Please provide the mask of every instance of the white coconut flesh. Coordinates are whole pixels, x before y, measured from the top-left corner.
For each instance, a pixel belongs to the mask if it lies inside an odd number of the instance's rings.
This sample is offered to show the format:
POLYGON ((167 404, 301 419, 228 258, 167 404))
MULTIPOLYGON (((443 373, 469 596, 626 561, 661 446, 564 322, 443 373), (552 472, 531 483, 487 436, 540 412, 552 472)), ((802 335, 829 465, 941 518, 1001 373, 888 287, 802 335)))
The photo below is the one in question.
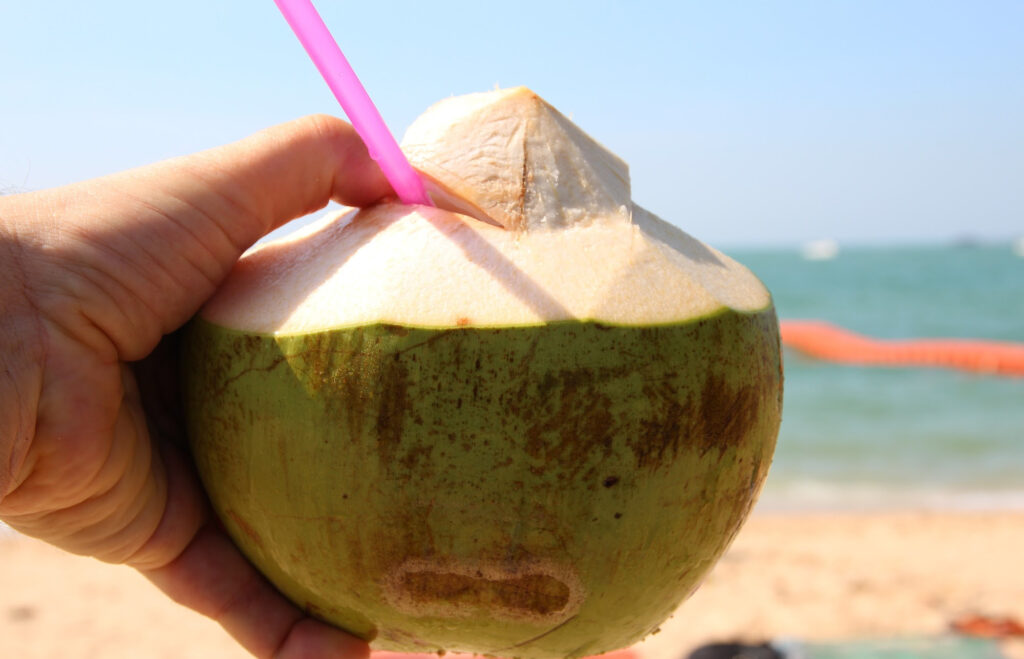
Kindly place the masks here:
POLYGON ((744 267, 631 202, 627 166, 527 88, 518 88, 452 98, 434 106, 410 127, 402 146, 414 166, 429 177, 434 198, 442 208, 382 204, 358 212, 349 210, 330 215, 302 231, 249 250, 201 314, 207 320, 224 327, 256 333, 293 334, 381 323, 426 327, 508 327, 574 320, 633 326, 679 323, 729 310, 754 313, 772 305, 768 290, 744 267))

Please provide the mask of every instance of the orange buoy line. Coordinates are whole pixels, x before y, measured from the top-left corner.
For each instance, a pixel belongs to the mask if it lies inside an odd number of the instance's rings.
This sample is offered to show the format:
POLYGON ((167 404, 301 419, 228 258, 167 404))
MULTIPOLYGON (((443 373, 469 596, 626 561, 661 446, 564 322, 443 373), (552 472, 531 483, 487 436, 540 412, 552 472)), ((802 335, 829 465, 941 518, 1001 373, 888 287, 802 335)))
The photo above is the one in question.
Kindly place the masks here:
POLYGON ((833 362, 868 365, 937 367, 1008 376, 1024 376, 1024 343, 969 339, 933 339, 883 340, 861 335, 824 321, 804 320, 780 321, 782 340, 785 345, 810 357, 833 362))

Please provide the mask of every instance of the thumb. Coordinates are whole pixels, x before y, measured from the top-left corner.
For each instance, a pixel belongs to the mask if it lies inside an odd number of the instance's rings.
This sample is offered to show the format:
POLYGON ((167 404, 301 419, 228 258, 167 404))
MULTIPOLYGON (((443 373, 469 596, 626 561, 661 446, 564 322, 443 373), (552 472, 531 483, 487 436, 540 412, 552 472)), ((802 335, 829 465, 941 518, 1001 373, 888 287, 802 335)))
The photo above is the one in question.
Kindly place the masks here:
POLYGON ((199 206, 209 204, 221 213, 209 215, 214 226, 195 226, 199 231, 223 231, 231 235, 240 247, 246 248, 272 229, 283 223, 322 208, 332 199, 349 206, 366 206, 393 192, 390 186, 351 125, 335 117, 324 115, 314 115, 270 128, 235 143, 126 173, 125 178, 131 183, 142 186, 135 194, 151 187, 155 192, 184 198, 199 206))
POLYGON ((122 360, 137 360, 153 349, 161 336, 183 324, 213 292, 244 250, 275 227, 325 206, 332 198, 346 205, 365 206, 391 193, 391 188, 350 124, 329 116, 312 116, 271 128, 232 144, 60 189, 35 207, 45 208, 54 225, 39 244, 56 245, 62 277, 60 286, 87 320, 111 340, 122 360))

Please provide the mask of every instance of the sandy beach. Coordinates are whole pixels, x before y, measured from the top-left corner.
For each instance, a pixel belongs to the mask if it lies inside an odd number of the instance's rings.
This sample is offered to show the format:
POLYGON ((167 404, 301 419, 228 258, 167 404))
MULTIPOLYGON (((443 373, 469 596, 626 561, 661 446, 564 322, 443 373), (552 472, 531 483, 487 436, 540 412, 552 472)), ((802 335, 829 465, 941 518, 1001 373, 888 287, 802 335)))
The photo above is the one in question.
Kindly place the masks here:
MULTIPOLYGON (((760 640, 786 638, 814 641, 942 635, 953 620, 970 613, 1024 620, 1024 511, 1004 512, 756 513, 699 591, 656 634, 636 649, 643 658, 680 659, 696 646, 709 641, 731 639, 760 640)), ((170 602, 132 570, 73 556, 27 538, 0 535, 0 657, 78 659, 248 657, 214 624, 170 602)), ((1003 651, 1009 657, 1024 657, 1022 641, 1004 642, 1003 651)))

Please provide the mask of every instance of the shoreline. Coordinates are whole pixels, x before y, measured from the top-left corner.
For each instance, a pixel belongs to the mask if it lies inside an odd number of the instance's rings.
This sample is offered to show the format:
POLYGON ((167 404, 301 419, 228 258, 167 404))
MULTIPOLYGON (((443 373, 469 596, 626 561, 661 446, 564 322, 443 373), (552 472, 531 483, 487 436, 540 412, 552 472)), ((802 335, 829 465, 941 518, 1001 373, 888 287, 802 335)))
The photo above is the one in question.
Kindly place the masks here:
MULTIPOLYGON (((634 648, 638 659, 682 659, 691 649, 708 642, 738 640, 757 642, 783 639, 811 642, 943 636, 954 620, 969 614, 1024 620, 1024 574, 1020 570, 1020 548, 1024 546, 1024 511, 890 510, 886 511, 774 512, 757 509, 701 587, 655 635, 634 648)), ((231 659, 246 656, 217 625, 171 602, 133 570, 67 554, 23 536, 11 535, 0 543, 0 656, 46 659, 68 656, 87 658, 153 657, 182 658, 217 656, 231 659)), ((1024 659, 1024 642, 1013 641, 1002 644, 1005 656, 1024 659)))
POLYGON ((935 487, 921 488, 902 488, 868 482, 848 483, 839 486, 817 481, 801 481, 773 487, 762 492, 752 514, 817 514, 858 512, 883 514, 889 512, 944 512, 957 513, 1024 512, 1024 489, 964 489, 935 487))

